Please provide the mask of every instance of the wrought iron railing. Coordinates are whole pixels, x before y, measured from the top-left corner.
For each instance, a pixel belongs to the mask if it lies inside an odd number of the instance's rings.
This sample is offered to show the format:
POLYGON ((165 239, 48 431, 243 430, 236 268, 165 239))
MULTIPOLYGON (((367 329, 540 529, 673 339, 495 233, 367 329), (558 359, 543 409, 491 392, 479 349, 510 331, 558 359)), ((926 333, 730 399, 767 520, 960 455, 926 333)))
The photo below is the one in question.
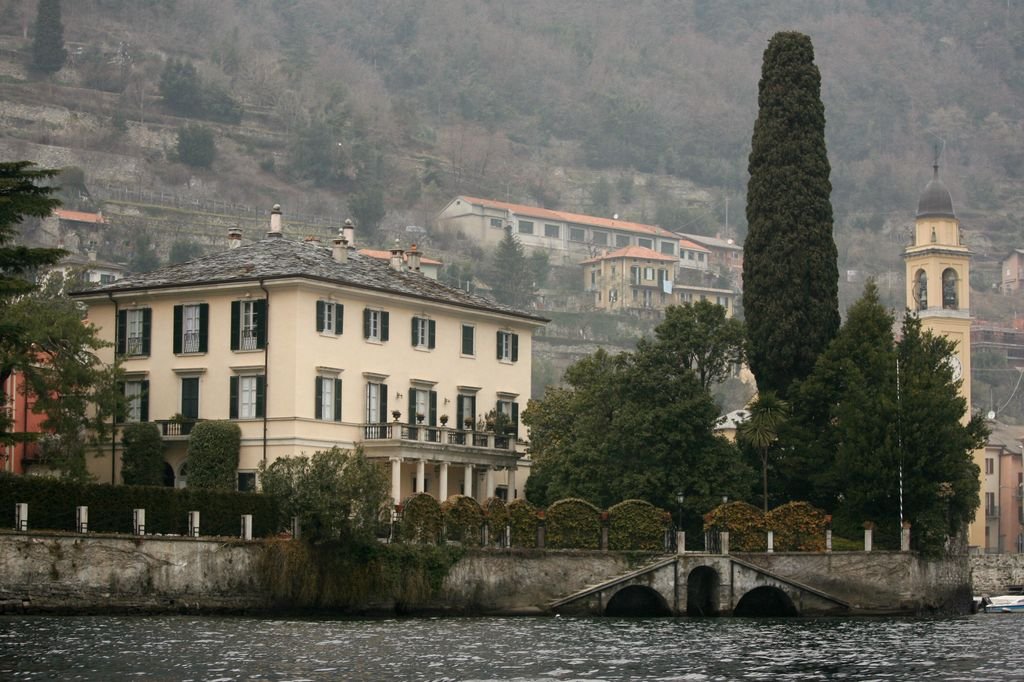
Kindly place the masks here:
POLYGON ((198 331, 187 331, 183 333, 182 342, 182 353, 196 353, 200 351, 200 335, 198 331))

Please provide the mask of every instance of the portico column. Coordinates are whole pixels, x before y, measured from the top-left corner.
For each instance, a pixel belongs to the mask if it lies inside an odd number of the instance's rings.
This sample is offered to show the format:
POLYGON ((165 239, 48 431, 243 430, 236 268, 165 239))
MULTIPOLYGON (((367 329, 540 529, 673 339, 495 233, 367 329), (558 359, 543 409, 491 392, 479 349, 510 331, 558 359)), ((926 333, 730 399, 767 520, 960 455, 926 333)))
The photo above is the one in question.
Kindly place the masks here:
POLYGON ((422 459, 417 460, 416 479, 417 483, 416 490, 420 493, 425 492, 425 467, 426 461, 422 459))
POLYGON ((448 497, 448 472, 449 464, 446 462, 441 462, 440 466, 439 481, 439 500, 444 502, 448 497))
POLYGON ((486 493, 485 500, 494 497, 495 489, 495 471, 493 466, 488 466, 486 470, 485 491, 486 493))
POLYGON ((464 468, 464 496, 473 497, 473 483, 474 469, 471 464, 466 464, 464 468))
POLYGON ((508 498, 508 502, 517 498, 516 489, 516 473, 517 469, 513 466, 508 468, 507 472, 508 498))
POLYGON ((391 492, 394 506, 401 503, 401 458, 397 457, 391 458, 391 492))

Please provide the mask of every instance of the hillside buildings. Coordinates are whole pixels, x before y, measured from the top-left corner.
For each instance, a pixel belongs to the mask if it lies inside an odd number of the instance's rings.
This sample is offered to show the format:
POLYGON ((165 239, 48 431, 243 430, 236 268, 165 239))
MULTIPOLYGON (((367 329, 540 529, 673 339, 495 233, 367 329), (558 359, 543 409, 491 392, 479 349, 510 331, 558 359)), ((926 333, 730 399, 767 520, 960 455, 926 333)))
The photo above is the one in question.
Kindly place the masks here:
MULTIPOLYGON (((266 238, 244 246, 236 233, 225 251, 74 294, 89 307, 89 319, 113 345, 104 361, 119 361, 125 373, 126 421, 153 421, 160 426, 166 445, 167 476, 180 486, 188 482, 187 440, 196 420, 234 420, 242 429, 238 489, 253 489, 259 464, 329 448, 362 446, 367 456, 390 468, 392 497, 396 503, 421 490, 443 499, 459 492, 478 498, 520 496, 528 469, 518 411, 530 394, 532 333, 547 320, 446 286, 424 275, 419 251, 394 248, 386 261, 354 250, 351 225, 328 247, 283 237, 280 211, 276 206, 266 238), (485 426, 489 414, 503 414, 512 425, 505 433, 490 433, 485 426)), ((89 459, 91 470, 102 482, 119 480, 119 444, 114 443, 114 458, 89 459)))
POLYGON ((986 529, 984 551, 988 553, 1024 553, 1024 503, 1024 464, 1021 459, 1024 452, 1024 427, 1016 427, 990 422, 991 433, 984 451, 984 462, 981 497, 986 529))

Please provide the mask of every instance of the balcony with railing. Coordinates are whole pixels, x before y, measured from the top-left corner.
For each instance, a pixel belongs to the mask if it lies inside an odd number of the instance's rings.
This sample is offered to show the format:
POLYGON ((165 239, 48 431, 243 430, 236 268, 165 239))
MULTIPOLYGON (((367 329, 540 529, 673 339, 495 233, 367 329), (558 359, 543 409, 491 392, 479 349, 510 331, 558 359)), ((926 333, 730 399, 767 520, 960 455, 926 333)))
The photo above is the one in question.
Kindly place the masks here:
POLYGON ((363 424, 361 428, 364 444, 370 448, 396 444, 408 445, 425 444, 447 450, 463 451, 467 453, 489 451, 499 454, 514 454, 516 450, 516 438, 512 435, 489 432, 456 429, 445 426, 434 426, 393 422, 389 423, 363 424))
POLYGON ((125 354, 129 356, 138 356, 143 354, 143 336, 128 336, 125 340, 125 354))
POLYGON ((200 352, 200 335, 198 331, 187 331, 183 333, 182 340, 182 353, 196 353, 200 352))
POLYGON ((241 333, 239 347, 242 350, 255 350, 258 348, 255 328, 242 328, 241 333))
POLYGON ((171 419, 169 420, 154 420, 160 429, 161 435, 164 439, 171 440, 183 439, 189 437, 194 426, 200 420, 194 419, 171 419))

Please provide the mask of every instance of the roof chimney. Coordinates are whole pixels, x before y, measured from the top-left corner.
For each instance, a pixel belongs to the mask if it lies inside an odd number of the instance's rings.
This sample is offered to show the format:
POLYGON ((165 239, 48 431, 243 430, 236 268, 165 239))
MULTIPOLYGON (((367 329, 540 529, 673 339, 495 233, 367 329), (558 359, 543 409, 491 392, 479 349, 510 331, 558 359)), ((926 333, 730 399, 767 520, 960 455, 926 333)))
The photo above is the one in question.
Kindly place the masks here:
POLYGON ((343 233, 341 233, 332 240, 332 256, 335 261, 341 263, 346 263, 348 260, 348 243, 343 233))
POLYGON ((395 245, 390 252, 390 267, 396 271, 403 271, 403 262, 404 252, 399 244, 399 240, 395 239, 395 245))
POLYGON ((421 252, 418 251, 416 244, 412 244, 407 253, 408 260, 407 263, 409 271, 417 272, 421 272, 421 252))
POLYGON ((228 233, 228 248, 233 249, 238 248, 241 244, 242 235, 243 233, 241 229, 236 227, 237 228, 229 228, 228 233))
POLYGON ((342 232, 348 246, 354 247, 354 225, 351 219, 346 219, 344 222, 342 232))
POLYGON ((280 204, 275 204, 271 210, 270 223, 270 230, 267 234, 267 238, 279 238, 283 236, 281 230, 281 208, 280 204))

